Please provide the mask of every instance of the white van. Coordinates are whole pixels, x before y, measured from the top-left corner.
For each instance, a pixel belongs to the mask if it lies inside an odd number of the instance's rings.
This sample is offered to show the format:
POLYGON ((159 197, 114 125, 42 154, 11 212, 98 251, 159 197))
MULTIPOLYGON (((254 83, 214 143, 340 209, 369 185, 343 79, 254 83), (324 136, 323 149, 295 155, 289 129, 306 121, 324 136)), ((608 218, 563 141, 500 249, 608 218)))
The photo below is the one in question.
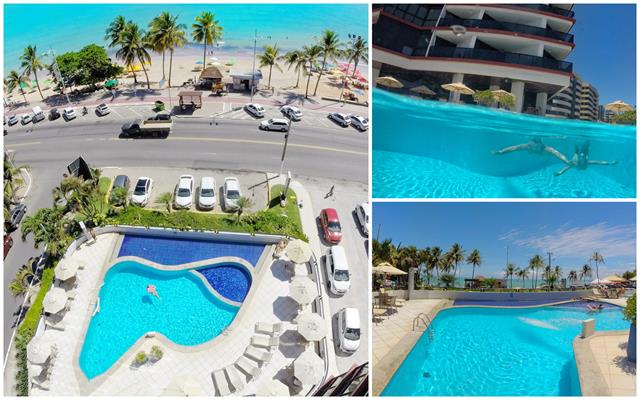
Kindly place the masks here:
POLYGON ((340 350, 347 353, 352 353, 358 350, 360 343, 360 318, 358 308, 344 308, 338 312, 339 345, 340 350))
POLYGON ((350 278, 349 267, 345 251, 343 247, 338 245, 335 245, 328 248, 325 261, 329 278, 331 292, 337 295, 344 295, 350 288, 350 278))
POLYGON ((39 106, 35 106, 37 107, 33 107, 32 112, 33 110, 33 122, 35 123, 41 121, 45 119, 45 115, 42 110, 39 106))

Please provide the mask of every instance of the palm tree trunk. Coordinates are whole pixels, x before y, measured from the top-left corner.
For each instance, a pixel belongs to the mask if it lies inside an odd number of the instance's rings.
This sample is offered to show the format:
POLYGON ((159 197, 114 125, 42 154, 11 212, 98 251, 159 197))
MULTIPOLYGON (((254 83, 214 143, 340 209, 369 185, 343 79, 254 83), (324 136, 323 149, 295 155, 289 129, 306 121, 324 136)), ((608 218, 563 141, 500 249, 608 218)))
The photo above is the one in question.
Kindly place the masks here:
POLYGON ((319 83, 320 80, 326 64, 326 54, 323 58, 323 61, 321 69, 319 73, 318 77, 314 91, 314 96, 316 96, 319 83))
POLYGON ((171 86, 171 80, 172 66, 173 48, 171 48, 170 51, 170 56, 169 69, 168 84, 170 88, 171 86))
POLYGON ((597 259, 595 260, 596 266, 596 275, 598 283, 600 281, 599 276, 598 260, 597 259))
POLYGON ((207 41, 205 37, 204 43, 203 60, 203 70, 206 66, 206 55, 207 41))
POLYGON ((162 55, 162 80, 165 80, 165 54, 166 52, 163 48, 162 55))
POLYGON ((272 73, 272 69, 273 65, 270 65, 269 74, 267 89, 270 89, 270 82, 272 73))
POLYGON ((298 69, 297 74, 297 79, 296 83, 295 88, 298 88, 299 86, 300 73, 300 69, 298 69))
POLYGON ((150 83, 147 71, 146 70, 143 60, 140 57, 139 59, 140 63, 146 78, 147 84, 147 88, 150 89, 150 83))
POLYGON ((21 88, 20 87, 20 91, 23 96, 24 100, 25 103, 28 104, 28 102, 26 98, 26 95, 23 89, 21 88))
POLYGON ((475 271, 475 264, 473 264, 472 273, 472 280, 474 279, 475 271))
POLYGON ((355 76, 357 70, 357 67, 359 63, 358 61, 360 60, 356 59, 355 61, 353 75, 352 73, 352 77, 356 77, 355 76))
POLYGON ((40 95, 43 100, 44 98, 44 97, 41 91, 41 90, 38 79, 37 74, 37 73, 34 69, 34 75, 37 87, 40 95))
POLYGON ((307 83, 305 93, 305 98, 308 98, 308 90, 310 82, 311 76, 311 71, 309 71, 307 83))
POLYGON ((130 64, 128 65, 130 70, 133 74, 134 82, 135 84, 139 83, 137 81, 137 77, 132 64, 130 64))

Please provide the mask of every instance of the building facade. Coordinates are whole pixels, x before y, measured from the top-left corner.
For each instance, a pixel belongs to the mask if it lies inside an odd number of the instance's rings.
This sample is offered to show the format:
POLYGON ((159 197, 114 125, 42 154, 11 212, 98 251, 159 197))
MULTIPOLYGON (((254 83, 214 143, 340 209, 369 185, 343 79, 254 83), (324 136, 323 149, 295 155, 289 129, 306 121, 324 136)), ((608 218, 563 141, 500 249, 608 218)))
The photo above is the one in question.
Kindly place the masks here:
POLYGON ((573 69, 572 63, 564 61, 574 47, 574 38, 570 31, 575 23, 571 4, 445 4, 378 4, 373 7, 373 77, 391 75, 411 85, 426 85, 440 97, 455 101, 473 102, 471 97, 446 92, 439 86, 446 83, 461 82, 475 90, 505 90, 512 93, 515 99, 515 111, 545 115, 548 99, 570 85, 573 69))
POLYGON ((550 98, 547 105, 546 116, 557 118, 576 119, 592 121, 598 121, 600 113, 599 108, 599 95, 597 89, 590 84, 584 81, 576 74, 570 79, 570 85, 550 98))

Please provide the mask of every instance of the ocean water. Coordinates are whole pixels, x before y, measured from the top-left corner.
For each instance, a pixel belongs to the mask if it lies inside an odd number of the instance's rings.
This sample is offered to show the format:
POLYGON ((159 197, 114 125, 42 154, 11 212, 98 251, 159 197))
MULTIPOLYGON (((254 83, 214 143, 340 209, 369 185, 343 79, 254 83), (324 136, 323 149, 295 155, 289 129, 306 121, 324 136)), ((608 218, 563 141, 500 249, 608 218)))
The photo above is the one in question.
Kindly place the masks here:
POLYGON ((373 134, 372 175, 373 197, 383 198, 635 198, 636 188, 636 129, 632 126, 619 126, 600 123, 556 119, 520 114, 478 106, 472 106, 409 98, 381 90, 373 90, 373 134), (589 165, 584 171, 573 168, 558 177, 554 174, 565 166, 561 160, 547 153, 541 154, 519 151, 496 156, 493 152, 511 146, 530 142, 534 139, 540 139, 548 146, 553 147, 569 159, 573 156, 575 146, 589 142, 589 160, 617 161, 616 165, 589 165))
POLYGON ((189 39, 194 18, 203 11, 213 12, 223 28, 224 49, 253 49, 254 31, 258 28, 258 35, 263 38, 258 41, 258 46, 277 43, 284 51, 299 48, 310 43, 326 29, 334 29, 345 41, 350 33, 368 37, 368 5, 364 4, 5 4, 4 9, 4 73, 19 66, 18 58, 27 45, 36 45, 41 51, 52 47, 57 54, 67 51, 73 51, 92 43, 106 45, 104 34, 110 22, 118 15, 122 15, 146 28, 150 20, 164 10, 180 16, 179 22, 186 24, 189 39))
POLYGON ((79 359, 80 367, 89 380, 105 372, 143 335, 151 331, 159 332, 175 343, 186 346, 197 345, 208 341, 219 335, 235 318, 238 308, 223 302, 213 295, 205 286, 200 279, 187 270, 177 271, 160 271, 146 265, 131 261, 123 261, 112 267, 106 275, 99 293, 100 303, 100 311, 92 318, 87 331, 79 359), (145 287, 150 284, 155 285, 160 299, 148 294, 145 287))
POLYGON ((629 323, 623 320, 621 309, 617 307, 607 308, 595 314, 588 313, 584 307, 549 306, 526 309, 491 309, 472 307, 449 309, 440 312, 395 373, 383 392, 382 396, 577 396, 581 395, 573 351, 572 342, 581 329, 581 321, 590 318, 595 318, 596 330, 600 331, 629 329, 629 323))

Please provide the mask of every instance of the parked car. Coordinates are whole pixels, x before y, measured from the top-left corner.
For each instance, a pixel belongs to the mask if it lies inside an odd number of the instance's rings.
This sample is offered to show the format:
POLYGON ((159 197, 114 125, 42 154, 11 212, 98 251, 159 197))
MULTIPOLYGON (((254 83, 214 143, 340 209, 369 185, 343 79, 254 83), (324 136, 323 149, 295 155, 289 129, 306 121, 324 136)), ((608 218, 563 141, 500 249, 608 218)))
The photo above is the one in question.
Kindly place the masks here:
POLYGON ((19 118, 15 115, 10 115, 8 119, 8 125, 11 126, 17 124, 19 122, 19 118))
MULTIPOLYGON (((128 192, 130 185, 130 181, 127 175, 117 175, 114 180, 112 185, 110 197, 110 202, 115 205, 123 205, 121 201, 114 197, 114 192, 120 188, 124 188, 128 192)), ((126 197, 124 201, 126 203, 126 197)))
POLYGON ((338 312, 339 349, 347 353, 353 353, 359 349, 360 341, 360 318, 358 308, 344 308, 338 312))
POLYGON ((46 117, 44 113, 40 107, 38 106, 36 106, 32 108, 33 114, 33 122, 36 123, 41 121, 45 119, 46 117))
POLYGON ((348 127, 351 123, 351 121, 348 115, 341 113, 333 112, 328 115, 328 118, 332 120, 343 127, 348 127))
POLYGON ((358 222, 364 236, 368 236, 370 229, 370 220, 371 208, 369 203, 365 202, 356 206, 355 212, 357 217, 358 222))
POLYGON ((350 288, 350 278, 349 267, 345 251, 343 247, 338 245, 334 245, 329 248, 326 253, 325 264, 327 269, 329 281, 329 287, 331 292, 337 295, 344 295, 350 288))
POLYGON ((214 177, 203 177, 201 179, 198 197, 198 208, 205 210, 209 210, 214 208, 216 204, 216 183, 214 177))
POLYGON ((245 110, 252 115, 256 117, 262 118, 265 114, 265 110, 264 107, 256 103, 250 103, 246 105, 245 106, 245 110))
POLYGON ((337 244, 342 240, 341 225, 338 216, 337 211, 332 208, 328 208, 322 210, 320 214, 320 223, 323 233, 324 240, 329 243, 333 244, 337 244))
POLYGON ((12 209, 10 213, 9 218, 5 223, 10 230, 16 229, 19 225, 27 210, 27 206, 23 203, 19 203, 12 209))
POLYGON ((362 132, 366 131, 369 127, 369 123, 368 118, 362 116, 351 114, 353 115, 349 115, 350 120, 353 127, 362 132))
POLYGON ((6 258, 7 255, 13 245, 13 241, 12 237, 8 234, 5 234, 4 237, 4 255, 3 259, 6 258))
POLYGON ((288 131, 289 127, 289 123, 286 119, 280 118, 273 118, 266 121, 262 121, 259 126, 259 129, 263 130, 272 131, 279 131, 284 132, 288 131))
POLYGON ((100 116, 104 116, 109 114, 110 113, 110 109, 109 108, 106 104, 102 103, 96 107, 96 111, 100 116))
POLYGON ((192 204, 193 196, 194 177, 191 175, 182 175, 180 177, 178 185, 175 192, 174 201, 174 208, 190 208, 192 204))
POLYGON ((281 113, 290 119, 294 121, 299 121, 301 120, 303 115, 301 110, 294 106, 286 105, 280 108, 281 113))
POLYGON ((57 119, 60 118, 61 115, 57 108, 52 108, 49 112, 49 120, 52 121, 57 119))
POLYGON ((132 204, 138 205, 142 207, 148 204, 153 186, 153 180, 148 177, 140 177, 138 179, 132 195, 131 200, 132 204))
POLYGON ((238 208, 237 203, 238 199, 242 196, 238 179, 234 177, 226 177, 224 181, 223 192, 223 197, 224 205, 226 210, 234 210, 238 208))
POLYGON ((21 121, 22 125, 25 125, 31 122, 32 122, 32 117, 31 115, 27 113, 28 114, 23 114, 21 117, 21 121))
POLYGON ((77 115, 75 109, 73 108, 65 108, 63 112, 64 116, 64 118, 68 121, 76 118, 77 115))

